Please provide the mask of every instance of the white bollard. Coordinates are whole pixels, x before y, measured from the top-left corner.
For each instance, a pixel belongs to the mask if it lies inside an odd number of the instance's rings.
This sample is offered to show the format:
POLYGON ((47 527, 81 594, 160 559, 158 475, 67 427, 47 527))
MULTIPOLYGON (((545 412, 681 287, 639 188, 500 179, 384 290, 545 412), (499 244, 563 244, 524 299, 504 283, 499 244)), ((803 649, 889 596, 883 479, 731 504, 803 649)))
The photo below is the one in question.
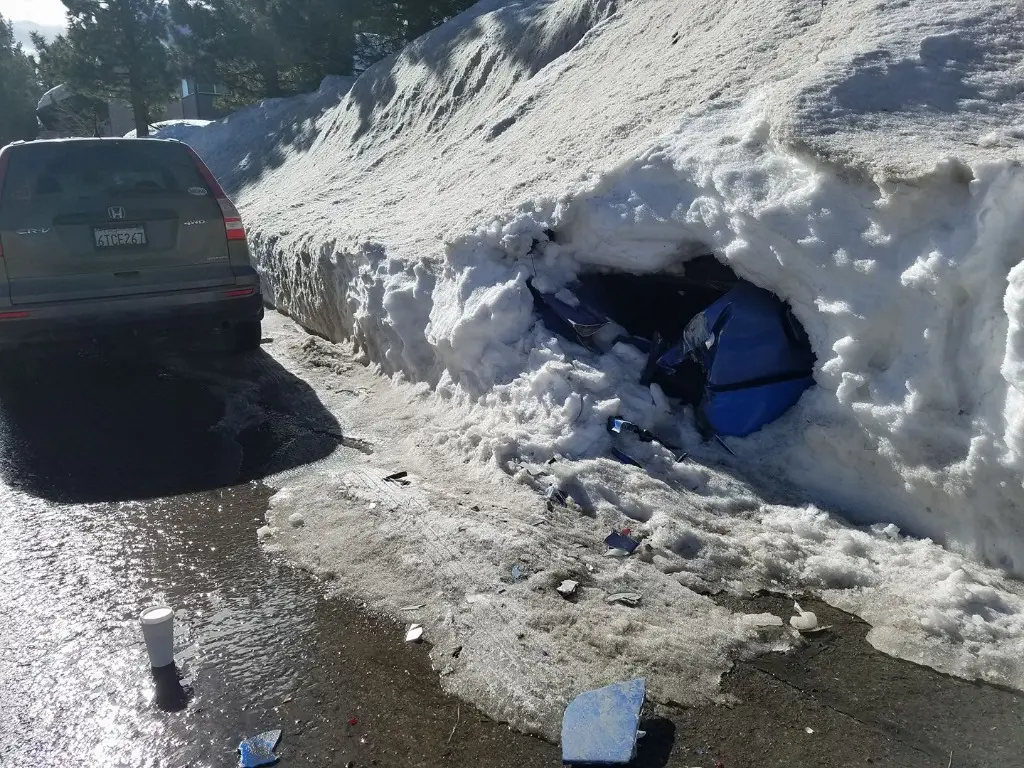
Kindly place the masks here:
POLYGON ((149 608, 143 611, 140 617, 140 621, 152 667, 157 668, 169 666, 174 663, 173 650, 173 621, 174 613, 173 609, 167 606, 158 606, 149 608))

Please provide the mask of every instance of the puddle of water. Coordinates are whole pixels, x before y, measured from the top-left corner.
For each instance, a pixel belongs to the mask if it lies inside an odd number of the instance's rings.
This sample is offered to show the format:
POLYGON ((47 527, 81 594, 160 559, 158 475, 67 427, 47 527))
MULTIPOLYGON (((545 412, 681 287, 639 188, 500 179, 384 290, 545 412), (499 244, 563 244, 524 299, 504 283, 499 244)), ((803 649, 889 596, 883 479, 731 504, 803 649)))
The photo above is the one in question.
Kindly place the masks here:
POLYGON ((193 375, 181 375, 144 359, 67 359, 0 376, 0 467, 9 486, 0 488, 0 670, 0 751, 5 765, 22 766, 74 764, 86 766, 219 766, 233 763, 238 740, 280 721, 274 709, 310 670, 309 643, 315 643, 318 624, 309 620, 321 593, 309 577, 270 562, 257 545, 255 530, 262 523, 270 490, 258 482, 234 485, 242 477, 323 458, 338 445, 305 428, 309 424, 337 428, 304 384, 264 355, 230 360, 220 383, 204 375, 201 359, 193 375), (137 622, 143 608, 164 601, 176 608, 176 647, 180 674, 153 678, 137 622), (283 403, 298 403, 273 423, 262 410, 259 395, 271 393, 283 403), (227 410, 246 416, 236 424, 224 425, 227 410))
POLYGON ((83 756, 79 764, 100 766, 225 765, 244 734, 275 725, 280 718, 274 709, 310 671, 307 645, 316 642, 316 626, 308 621, 319 594, 309 578, 269 562, 257 547, 254 530, 270 491, 254 484, 153 502, 64 508, 8 492, 0 516, 0 589, 9 597, 0 608, 3 679, 0 707, 15 735, 5 743, 11 765, 58 765, 71 753, 83 756), (144 607, 163 600, 176 608, 176 647, 183 686, 157 685, 151 673, 136 618, 144 607), (186 695, 195 691, 183 709, 176 699, 186 695))
POLYGON ((0 377, 0 509, 0 764, 15 766, 77 765, 86 768, 201 768, 236 764, 239 740, 274 727, 284 729, 281 758, 300 765, 432 765, 530 768, 552 764, 554 749, 479 717, 442 694, 424 648, 403 644, 401 629, 338 600, 327 600, 313 578, 267 558, 256 541, 271 492, 258 478, 322 459, 346 441, 309 387, 265 355, 201 362, 176 359, 163 366, 137 361, 78 361, 0 377), (175 607, 177 671, 153 676, 137 619, 144 608, 163 601, 175 607))

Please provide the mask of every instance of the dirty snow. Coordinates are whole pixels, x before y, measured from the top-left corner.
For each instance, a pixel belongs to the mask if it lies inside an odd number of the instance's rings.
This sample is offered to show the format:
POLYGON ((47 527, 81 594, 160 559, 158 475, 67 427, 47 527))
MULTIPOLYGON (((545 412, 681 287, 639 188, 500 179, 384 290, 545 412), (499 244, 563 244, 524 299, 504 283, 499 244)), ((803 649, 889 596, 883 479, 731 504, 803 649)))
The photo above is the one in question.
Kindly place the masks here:
POLYGON ((582 688, 643 672, 655 699, 693 702, 716 697, 718 677, 733 656, 797 642, 790 627, 730 613, 703 594, 717 589, 810 591, 869 620, 876 647, 951 673, 1024 687, 1024 601, 1012 575, 1024 573, 1024 330, 1024 137, 1024 45, 1020 4, 982 0, 848 1, 487 0, 352 82, 327 81, 318 93, 254 107, 187 136, 240 198, 270 299, 309 330, 354 344, 356 359, 376 368, 354 368, 340 348, 296 336, 287 355, 319 372, 318 386, 348 432, 375 445, 375 453, 284 478, 261 537, 388 611, 416 602, 444 685, 521 727, 548 733, 566 698, 582 688), (789 414, 755 436, 728 443, 737 456, 700 441, 691 422, 657 389, 638 385, 642 355, 624 344, 599 357, 568 344, 537 323, 525 279, 555 291, 587 270, 674 271, 706 251, 790 302, 817 352, 816 383, 789 414), (633 450, 644 471, 608 460, 607 417, 615 413, 676 440, 693 453, 683 464, 652 444, 633 450), (647 537, 643 551, 623 561, 604 557, 601 539, 624 524, 647 537), (545 513, 541 494, 553 483, 583 508, 545 513), (624 590, 643 595, 639 607, 607 604, 603 597, 624 590), (419 472, 409 487, 379 482, 395 468, 419 472), (565 577, 583 584, 575 604, 554 592, 565 577), (522 582, 505 583, 517 563, 529 574, 522 582), (285 525, 294 512, 304 515, 301 530, 285 525))

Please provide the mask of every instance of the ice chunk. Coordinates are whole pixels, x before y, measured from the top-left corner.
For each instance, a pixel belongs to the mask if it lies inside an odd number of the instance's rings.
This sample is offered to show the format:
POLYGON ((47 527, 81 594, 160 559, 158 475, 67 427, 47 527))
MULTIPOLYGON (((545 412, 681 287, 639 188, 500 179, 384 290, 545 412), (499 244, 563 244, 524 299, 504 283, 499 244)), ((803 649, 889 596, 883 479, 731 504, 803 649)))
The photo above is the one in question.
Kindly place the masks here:
POLYGON ((282 736, 282 730, 270 730, 244 740, 238 746, 240 757, 239 768, 258 768, 276 763, 278 758, 273 751, 282 736))
POLYGON ((641 711, 645 696, 645 679, 641 678, 582 693, 569 704, 564 713, 562 725, 562 764, 616 765, 629 763, 635 755, 641 711))

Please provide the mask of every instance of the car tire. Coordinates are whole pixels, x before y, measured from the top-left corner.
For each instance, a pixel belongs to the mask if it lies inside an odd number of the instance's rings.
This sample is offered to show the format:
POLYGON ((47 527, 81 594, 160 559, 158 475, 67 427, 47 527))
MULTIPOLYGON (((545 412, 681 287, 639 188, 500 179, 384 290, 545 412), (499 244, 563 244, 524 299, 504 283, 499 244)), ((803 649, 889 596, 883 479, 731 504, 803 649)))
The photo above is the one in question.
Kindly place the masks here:
POLYGON ((253 351, 259 349, 262 338, 262 329, 260 321, 249 321, 237 323, 233 328, 234 337, 233 344, 234 351, 238 353, 243 353, 253 351))

